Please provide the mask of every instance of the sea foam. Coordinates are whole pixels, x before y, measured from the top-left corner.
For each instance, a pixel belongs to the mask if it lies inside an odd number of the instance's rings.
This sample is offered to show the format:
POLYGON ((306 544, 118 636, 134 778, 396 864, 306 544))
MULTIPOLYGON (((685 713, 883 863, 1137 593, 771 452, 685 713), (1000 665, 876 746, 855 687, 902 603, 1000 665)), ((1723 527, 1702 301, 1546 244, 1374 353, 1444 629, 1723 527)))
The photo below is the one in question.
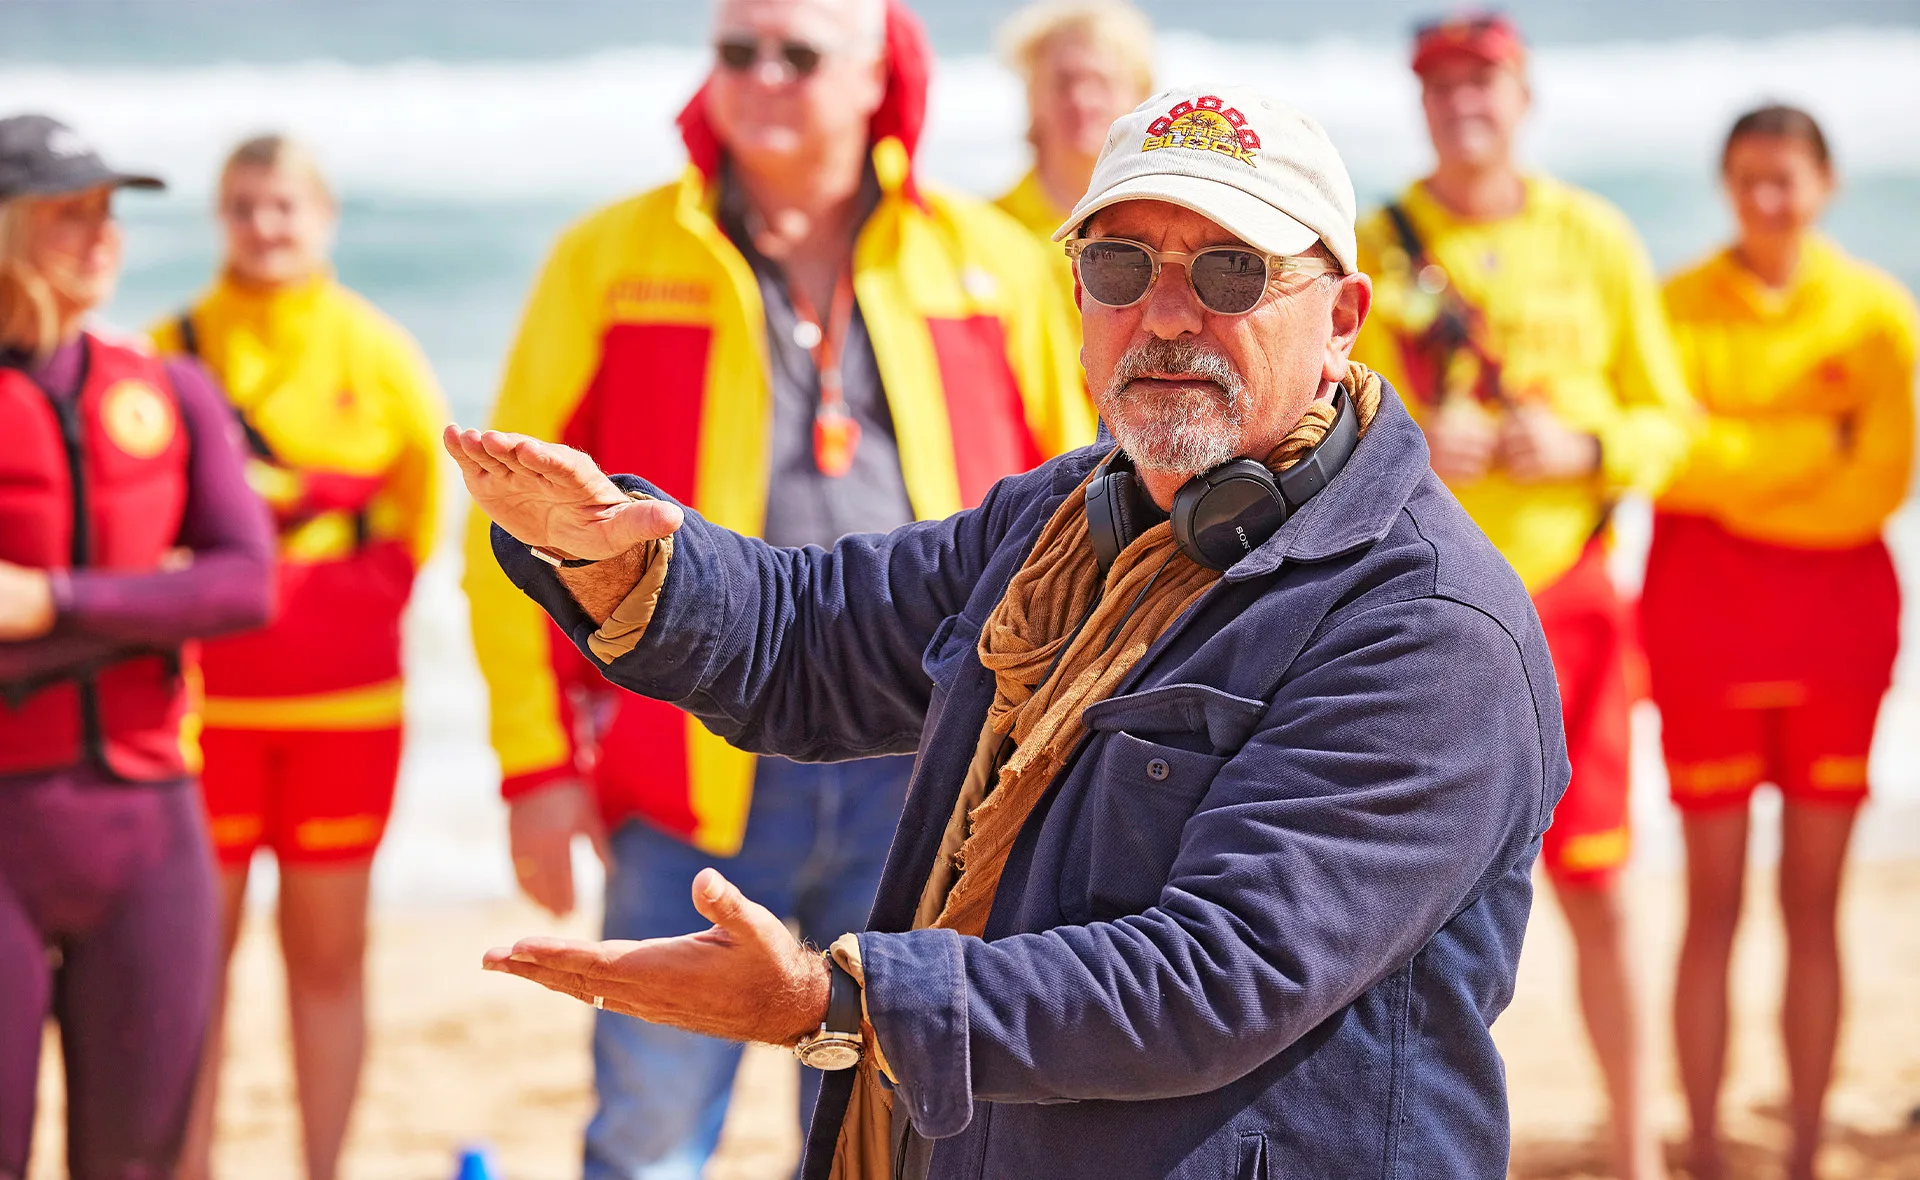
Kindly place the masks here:
MULTIPOLYGON (((291 131, 314 145, 342 188, 363 193, 477 200, 565 197, 597 199, 666 178, 682 159, 671 119, 705 68, 705 54, 685 48, 631 47, 571 60, 465 63, 412 60, 370 66, 328 62, 174 68, 15 66, 0 74, 0 110, 43 109, 72 121, 118 159, 162 169, 190 194, 206 191, 223 150, 245 134, 268 128, 291 131)), ((1706 172, 1732 116, 1761 99, 1803 102, 1826 122, 1847 170, 1920 175, 1920 141, 1910 124, 1920 105, 1920 32, 1844 30, 1753 41, 1715 39, 1541 48, 1533 64, 1538 109, 1526 135, 1529 157, 1546 168, 1576 175, 1605 170, 1706 172)), ((1378 188, 1420 167, 1427 158, 1415 87, 1399 45, 1323 40, 1297 45, 1239 44, 1175 34, 1164 39, 1157 70, 1166 83, 1253 84, 1306 109, 1326 125, 1364 190, 1378 188)), ((938 70, 924 157, 929 174, 979 190, 1014 178, 1026 160, 1024 97, 1016 81, 991 58, 975 55, 944 60, 938 70)))

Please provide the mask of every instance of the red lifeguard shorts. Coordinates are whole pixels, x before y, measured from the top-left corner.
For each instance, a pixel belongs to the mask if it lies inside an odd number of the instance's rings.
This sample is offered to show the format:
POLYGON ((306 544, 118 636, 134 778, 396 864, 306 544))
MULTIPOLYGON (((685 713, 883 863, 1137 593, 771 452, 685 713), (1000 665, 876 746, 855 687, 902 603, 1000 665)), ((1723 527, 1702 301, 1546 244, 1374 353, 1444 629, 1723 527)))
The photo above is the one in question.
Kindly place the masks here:
POLYGON ((344 864, 370 859, 378 847, 392 808, 402 748, 402 731, 398 726, 371 730, 289 731, 208 728, 201 737, 204 760, 202 789, 216 853, 224 867, 243 867, 258 847, 270 847, 282 864, 344 864))
POLYGON ((1838 551, 1794 548, 1743 538, 1704 518, 1662 513, 1656 516, 1641 610, 1655 701, 1660 706, 1672 801, 1684 812, 1744 806, 1759 783, 1773 782, 1790 801, 1855 806, 1868 794, 1867 763, 1882 697, 1890 681, 1898 644, 1899 590, 1889 552, 1880 540, 1838 551))
POLYGON ((1662 702, 1662 737, 1673 803, 1685 813, 1747 805, 1760 782, 1774 783, 1787 801, 1845 806, 1859 805, 1868 795, 1868 762, 1881 699, 1880 693, 1830 690, 1815 694, 1796 694, 1797 702, 1764 707, 1734 707, 1690 701, 1662 702))
POLYGON ((1571 778, 1543 840, 1542 862, 1552 878, 1565 885, 1596 887, 1609 883, 1625 863, 1631 846, 1628 813, 1630 777, 1630 711, 1629 662, 1636 654, 1633 622, 1608 573, 1604 546, 1595 541, 1568 572, 1533 596, 1553 662, 1562 702, 1571 778))

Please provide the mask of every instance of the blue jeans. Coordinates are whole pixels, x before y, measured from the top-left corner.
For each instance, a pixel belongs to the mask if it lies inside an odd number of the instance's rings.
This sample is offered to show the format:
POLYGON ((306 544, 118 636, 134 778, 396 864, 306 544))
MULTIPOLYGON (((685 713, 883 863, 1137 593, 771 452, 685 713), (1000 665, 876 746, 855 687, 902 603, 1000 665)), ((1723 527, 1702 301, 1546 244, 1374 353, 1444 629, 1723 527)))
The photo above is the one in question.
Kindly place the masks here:
MULTIPOLYGON (((718 866, 748 897, 797 922, 804 939, 823 947, 843 933, 864 929, 905 794, 912 756, 893 756, 830 764, 802 764, 776 758, 760 759, 743 847, 734 858, 713 857, 639 820, 627 822, 611 836, 613 862, 607 885, 604 937, 611 939, 641 939, 691 933, 709 926, 692 907, 689 883, 702 866, 718 866)), ((697 1180, 719 1137, 742 1047, 604 1011, 596 1016, 593 1046, 598 1107, 586 1131, 584 1180, 697 1180)), ((799 1116, 804 1128, 819 1089, 819 1071, 803 1069, 799 1116)))

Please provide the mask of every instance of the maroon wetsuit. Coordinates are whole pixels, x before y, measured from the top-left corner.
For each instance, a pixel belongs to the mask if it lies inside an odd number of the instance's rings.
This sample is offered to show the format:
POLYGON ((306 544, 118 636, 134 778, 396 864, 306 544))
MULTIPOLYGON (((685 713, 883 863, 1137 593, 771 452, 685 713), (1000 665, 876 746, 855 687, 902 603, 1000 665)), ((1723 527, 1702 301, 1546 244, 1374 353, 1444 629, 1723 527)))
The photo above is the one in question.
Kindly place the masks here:
MULTIPOLYGON (((126 784, 85 762, 61 770, 0 777, 0 1180, 24 1177, 33 1124, 41 1035, 49 1012, 61 1026, 68 1094, 68 1163, 73 1180, 158 1180, 170 1176, 184 1130, 219 964, 214 870, 197 792, 191 782, 126 784)), ((264 624, 270 611, 274 540, 265 510, 245 482, 235 420, 207 374, 189 362, 166 366, 191 443, 189 496, 177 540, 194 558, 178 571, 134 574, 81 570, 53 575, 56 627, 44 639, 0 645, 0 683, 20 681, 93 661, 126 647, 146 650, 264 624)), ((53 397, 76 397, 82 378, 82 346, 76 340, 30 373, 53 397)))

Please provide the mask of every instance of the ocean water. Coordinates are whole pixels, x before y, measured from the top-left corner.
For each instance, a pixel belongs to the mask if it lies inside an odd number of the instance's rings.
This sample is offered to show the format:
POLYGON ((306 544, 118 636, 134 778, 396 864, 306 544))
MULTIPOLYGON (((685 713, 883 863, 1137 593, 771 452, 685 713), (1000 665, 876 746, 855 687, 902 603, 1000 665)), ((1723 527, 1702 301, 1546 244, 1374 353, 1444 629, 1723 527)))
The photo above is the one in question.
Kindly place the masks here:
MULTIPOLYGON (((4 0, 0 5, 0 112, 41 109, 71 120, 119 163, 158 170, 174 183, 166 195, 127 194, 120 202, 129 237, 127 273, 106 322, 135 329, 184 305, 216 263, 208 191, 222 152, 243 134, 287 129, 312 143, 344 197, 338 272, 412 330, 431 357, 459 421, 481 420, 532 272, 559 228, 599 203, 673 176, 683 159, 670 122, 705 67, 701 6, 642 0, 396 0, 380 4, 4 0)), ((1510 4, 1534 35, 1535 110, 1525 147, 1532 164, 1602 192, 1632 216, 1660 268, 1676 267, 1721 242, 1730 227, 1712 175, 1719 140, 1734 114, 1764 98, 1802 102, 1824 120, 1846 185, 1826 227, 1844 246, 1920 288, 1920 5, 1890 0, 1510 4)), ((1166 30, 1156 64, 1161 79, 1254 83, 1317 114, 1347 159, 1365 204, 1383 199, 1429 163, 1402 40, 1421 3, 1383 0, 1332 5, 1249 2, 1206 7, 1147 4, 1166 30)), ((445 551, 425 572, 409 626, 409 747, 394 827, 376 875, 383 899, 429 901, 504 895, 510 888, 502 818, 453 554, 445 551)), ((1011 4, 921 3, 941 56, 921 166, 933 180, 991 196, 1025 168, 1023 93, 988 53, 990 29, 1011 4)), ((1883 792, 1861 841, 1868 853, 1920 850, 1920 658, 1908 655, 1875 761, 1883 792)), ((1636 801, 1643 860, 1669 862, 1675 846, 1652 744, 1644 744, 1636 801)), ((1920 526, 1911 508, 1894 530, 1904 569, 1920 573, 1920 526)))

